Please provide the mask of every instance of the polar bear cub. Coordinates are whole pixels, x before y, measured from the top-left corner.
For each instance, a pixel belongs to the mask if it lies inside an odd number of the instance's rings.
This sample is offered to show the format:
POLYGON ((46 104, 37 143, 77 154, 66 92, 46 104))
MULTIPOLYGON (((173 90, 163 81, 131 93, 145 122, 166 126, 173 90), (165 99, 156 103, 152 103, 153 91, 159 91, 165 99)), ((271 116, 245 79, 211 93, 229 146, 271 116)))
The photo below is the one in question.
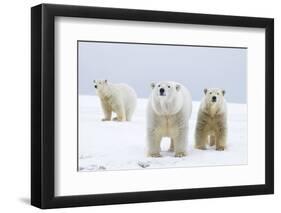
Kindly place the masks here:
POLYGON ((226 149, 227 125, 227 110, 226 101, 224 97, 226 91, 222 89, 212 88, 204 89, 205 96, 204 96, 199 109, 195 133, 195 147, 199 149, 206 149, 206 145, 209 143, 210 147, 216 145, 216 150, 220 151, 226 149))
POLYGON ((176 82, 166 81, 162 81, 164 82, 151 83, 152 91, 148 102, 147 111, 147 132, 148 152, 148 156, 153 157, 161 157, 160 152, 160 145, 162 137, 169 137, 171 140, 170 151, 174 151, 176 157, 182 157, 186 155, 187 140, 188 122, 191 115, 192 107, 192 101, 190 93, 184 86, 176 82))
POLYGON ((116 121, 130 121, 134 112, 136 108, 137 102, 137 97, 136 93, 133 88, 130 87, 126 84, 116 84, 110 83, 106 80, 94 80, 94 86, 100 99, 102 108, 103 109, 104 117, 101 121, 107 121, 111 120, 112 112, 115 112, 117 116, 112 120, 116 121))

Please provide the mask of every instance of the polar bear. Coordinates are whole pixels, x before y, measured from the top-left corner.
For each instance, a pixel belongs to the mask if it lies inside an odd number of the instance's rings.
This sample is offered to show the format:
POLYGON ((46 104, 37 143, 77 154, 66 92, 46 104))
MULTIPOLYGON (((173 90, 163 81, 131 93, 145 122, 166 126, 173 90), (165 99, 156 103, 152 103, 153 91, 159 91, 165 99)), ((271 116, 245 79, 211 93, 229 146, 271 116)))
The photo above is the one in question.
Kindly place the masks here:
POLYGON ((110 83, 106 80, 94 80, 94 86, 100 99, 102 108, 104 113, 104 117, 101 121, 109 121, 111 120, 112 112, 115 112, 117 116, 112 120, 116 121, 130 121, 134 112, 136 108, 137 102, 137 97, 136 93, 133 88, 130 87, 126 84, 116 84, 110 83))
POLYGON ((147 111, 147 131, 148 153, 148 157, 161 157, 160 152, 161 150, 160 145, 162 137, 169 137, 171 140, 170 147, 169 151, 174 151, 176 157, 181 157, 186 156, 188 122, 191 115, 192 107, 192 101, 190 93, 184 86, 176 82, 166 81, 162 81, 164 82, 151 83, 152 91, 148 102, 147 111))
POLYGON ((226 148, 227 126, 227 110, 226 101, 224 97, 225 93, 225 90, 216 88, 211 88, 207 89, 203 89, 205 94, 201 103, 198 113, 196 128, 195 133, 195 148, 205 150, 209 141, 209 145, 212 146, 216 145, 216 150, 221 151, 226 148))

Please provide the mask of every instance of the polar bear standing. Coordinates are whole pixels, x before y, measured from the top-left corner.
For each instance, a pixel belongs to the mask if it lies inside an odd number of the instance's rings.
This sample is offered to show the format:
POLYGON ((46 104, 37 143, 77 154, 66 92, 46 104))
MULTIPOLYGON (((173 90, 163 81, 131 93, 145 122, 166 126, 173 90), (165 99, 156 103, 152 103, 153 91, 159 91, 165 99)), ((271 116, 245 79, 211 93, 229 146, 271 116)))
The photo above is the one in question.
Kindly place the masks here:
POLYGON ((213 88, 208 89, 204 89, 205 95, 201 103, 198 114, 196 127, 195 138, 195 147, 199 149, 206 149, 207 142, 209 141, 210 146, 216 145, 216 150, 220 151, 226 149, 227 125, 227 111, 226 102, 224 97, 225 93, 225 90, 213 88))
POLYGON ((104 117, 101 121, 107 121, 111 120, 112 112, 115 112, 117 116, 112 120, 117 121, 130 121, 135 110, 137 102, 137 96, 135 92, 132 88, 125 84, 114 84, 110 83, 106 80, 94 80, 94 85, 97 91, 97 95, 99 96, 101 103, 102 108, 104 113, 104 117))
POLYGON ((152 82, 151 86, 153 90, 148 102, 147 113, 147 132, 148 152, 148 156, 153 157, 160 157, 160 145, 162 137, 171 137, 170 151, 175 151, 175 157, 182 157, 186 155, 187 137, 188 125, 188 121, 190 117, 192 109, 192 103, 191 96, 188 90, 182 85, 178 83, 174 82, 168 82, 160 82, 156 84, 152 82))

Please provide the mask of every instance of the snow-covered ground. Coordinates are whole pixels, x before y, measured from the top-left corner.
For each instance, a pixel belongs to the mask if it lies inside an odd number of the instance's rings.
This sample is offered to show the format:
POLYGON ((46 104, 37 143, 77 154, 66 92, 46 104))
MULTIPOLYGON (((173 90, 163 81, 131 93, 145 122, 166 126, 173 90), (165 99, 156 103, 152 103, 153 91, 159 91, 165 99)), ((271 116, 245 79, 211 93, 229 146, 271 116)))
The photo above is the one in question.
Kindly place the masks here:
POLYGON ((169 146, 169 138, 164 138, 161 145, 162 150, 161 154, 162 158, 154 158, 146 157, 145 150, 146 150, 145 129, 146 109, 147 99, 138 99, 138 103, 136 111, 131 122, 118 122, 112 121, 102 122, 103 115, 99 100, 97 96, 86 96, 80 95, 79 98, 79 162, 78 160, 79 171, 93 171, 116 170, 141 169, 156 168, 185 167, 235 165, 247 164, 247 104, 240 104, 228 103, 228 148, 224 151, 217 151, 212 148, 205 150, 200 150, 194 149, 194 133, 196 120, 199 104, 199 102, 193 102, 193 110, 190 122, 188 149, 188 156, 181 158, 175 158, 172 153, 167 151, 169 146))

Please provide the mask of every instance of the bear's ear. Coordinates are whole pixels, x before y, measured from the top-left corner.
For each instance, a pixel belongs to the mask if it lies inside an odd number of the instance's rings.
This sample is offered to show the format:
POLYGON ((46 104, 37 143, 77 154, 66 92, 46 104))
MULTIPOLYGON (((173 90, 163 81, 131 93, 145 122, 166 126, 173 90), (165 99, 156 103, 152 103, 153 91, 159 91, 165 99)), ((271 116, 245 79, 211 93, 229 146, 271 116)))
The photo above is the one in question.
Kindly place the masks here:
POLYGON ((151 82, 151 88, 154 89, 155 87, 155 83, 153 82, 151 82))
POLYGON ((206 94, 208 90, 206 87, 204 90, 204 94, 206 94))
POLYGON ((104 80, 104 82, 106 85, 108 81, 106 80, 104 80))
POLYGON ((176 90, 179 91, 181 87, 178 83, 176 86, 176 90))
POLYGON ((224 91, 226 90, 222 90, 222 92, 223 96, 224 96, 226 92, 224 91))
POLYGON ((96 83, 96 80, 93 80, 93 83, 96 83))

